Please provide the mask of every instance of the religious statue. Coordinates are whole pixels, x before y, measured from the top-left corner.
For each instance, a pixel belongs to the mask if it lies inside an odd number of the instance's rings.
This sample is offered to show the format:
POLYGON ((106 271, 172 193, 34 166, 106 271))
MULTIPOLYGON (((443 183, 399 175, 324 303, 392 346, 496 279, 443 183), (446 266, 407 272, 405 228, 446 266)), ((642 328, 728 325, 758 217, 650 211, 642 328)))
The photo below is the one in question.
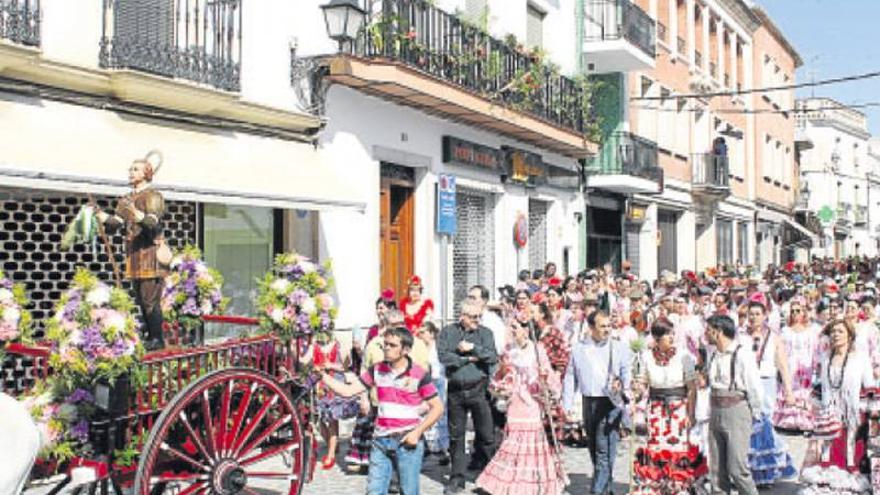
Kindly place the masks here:
POLYGON ((145 158, 134 160, 128 170, 132 192, 119 199, 113 215, 99 210, 96 216, 110 234, 125 227, 126 263, 125 276, 131 281, 135 300, 140 308, 145 326, 144 346, 148 351, 164 348, 163 329, 163 317, 160 303, 172 254, 164 238, 164 221, 165 206, 163 196, 151 186, 153 177, 161 166, 161 154, 153 150, 145 158))

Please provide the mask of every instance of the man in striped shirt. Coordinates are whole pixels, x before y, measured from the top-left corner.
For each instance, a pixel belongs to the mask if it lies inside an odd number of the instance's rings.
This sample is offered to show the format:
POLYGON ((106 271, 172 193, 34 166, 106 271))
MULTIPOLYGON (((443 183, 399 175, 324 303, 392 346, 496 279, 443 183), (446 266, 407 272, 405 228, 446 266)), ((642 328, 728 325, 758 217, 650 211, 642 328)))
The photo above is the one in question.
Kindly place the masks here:
POLYGON ((386 495, 394 470, 399 476, 402 495, 417 495, 419 491, 419 479, 424 451, 423 435, 442 415, 443 405, 432 382, 429 371, 413 363, 409 355, 414 343, 412 334, 405 327, 389 328, 384 335, 384 361, 370 367, 357 379, 338 381, 328 374, 323 375, 322 380, 332 390, 342 396, 353 396, 369 389, 375 389, 378 402, 378 410, 370 458, 367 494, 372 495, 386 495), (425 401, 428 407, 427 415, 422 416, 425 401))

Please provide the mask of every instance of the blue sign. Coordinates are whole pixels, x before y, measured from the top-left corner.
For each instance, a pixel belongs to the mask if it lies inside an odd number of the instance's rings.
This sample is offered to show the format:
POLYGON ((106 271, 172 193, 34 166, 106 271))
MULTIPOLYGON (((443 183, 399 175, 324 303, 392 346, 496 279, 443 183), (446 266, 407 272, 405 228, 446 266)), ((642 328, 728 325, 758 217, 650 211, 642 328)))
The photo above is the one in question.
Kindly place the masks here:
POLYGON ((436 228, 437 233, 452 235, 456 234, 457 229, 456 206, 456 193, 455 176, 448 174, 440 174, 438 178, 437 189, 437 194, 436 217, 437 221, 436 228))

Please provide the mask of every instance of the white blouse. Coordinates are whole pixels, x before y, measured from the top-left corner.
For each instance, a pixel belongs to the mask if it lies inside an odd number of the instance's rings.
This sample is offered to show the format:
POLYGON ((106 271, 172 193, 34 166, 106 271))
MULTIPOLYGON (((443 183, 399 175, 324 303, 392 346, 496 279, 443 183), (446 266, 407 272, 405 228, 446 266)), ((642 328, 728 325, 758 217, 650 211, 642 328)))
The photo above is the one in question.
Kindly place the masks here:
POLYGON ((642 368, 640 372, 641 378, 652 388, 659 389, 684 387, 688 381, 693 379, 695 372, 695 359, 687 350, 677 347, 676 352, 666 365, 658 364, 651 350, 642 351, 640 360, 642 368))

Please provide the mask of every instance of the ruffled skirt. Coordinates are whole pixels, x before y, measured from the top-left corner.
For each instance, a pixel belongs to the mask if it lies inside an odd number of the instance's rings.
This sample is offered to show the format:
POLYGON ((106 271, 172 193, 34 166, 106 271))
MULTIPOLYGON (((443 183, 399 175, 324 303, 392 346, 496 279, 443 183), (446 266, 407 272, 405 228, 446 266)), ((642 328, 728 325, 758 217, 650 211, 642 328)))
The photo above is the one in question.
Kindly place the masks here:
POLYGON ((699 494, 706 493, 705 489, 708 472, 707 461, 699 446, 691 442, 688 429, 686 400, 682 399, 649 400, 647 410, 648 445, 638 449, 634 461, 634 488, 630 493, 644 495, 656 495, 699 494))
POLYGON ((782 430, 808 432, 813 430, 815 425, 815 420, 813 409, 812 389, 799 389, 792 392, 796 403, 790 407, 785 405, 784 397, 778 397, 776 407, 773 416, 773 424, 778 428, 782 430))
POLYGON ((793 464, 793 461, 783 441, 775 432, 769 417, 765 415, 754 427, 750 442, 750 450, 748 456, 748 462, 756 485, 761 486, 771 485, 781 479, 790 479, 797 476, 797 471, 793 464))
POLYGON ((477 479, 475 485, 493 495, 545 495, 562 494, 569 481, 561 462, 556 453, 551 449, 546 436, 539 406, 535 402, 527 403, 514 394, 508 407, 508 416, 504 439, 495 455, 477 479))
POLYGON ((351 437, 349 450, 345 458, 346 463, 355 466, 368 466, 375 422, 376 418, 376 409, 371 407, 371 411, 366 415, 358 414, 351 437))

